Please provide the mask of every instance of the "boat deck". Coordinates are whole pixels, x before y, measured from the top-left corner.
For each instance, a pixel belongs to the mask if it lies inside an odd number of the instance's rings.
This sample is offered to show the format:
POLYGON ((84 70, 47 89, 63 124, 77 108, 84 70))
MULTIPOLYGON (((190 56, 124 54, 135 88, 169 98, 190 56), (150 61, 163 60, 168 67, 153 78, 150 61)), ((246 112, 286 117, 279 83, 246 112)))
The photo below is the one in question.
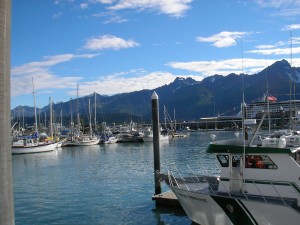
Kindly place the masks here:
MULTIPOLYGON (((180 189, 187 190, 194 192, 196 192, 207 195, 219 196, 226 197, 243 200, 253 201, 260 202, 268 204, 273 204, 284 205, 288 207, 292 208, 300 213, 300 208, 297 203, 297 199, 295 198, 276 197, 272 196, 255 195, 251 194, 234 192, 221 192, 217 191, 218 186, 218 182, 217 178, 211 177, 204 177, 196 182, 195 183, 195 178, 191 177, 180 178, 180 179, 176 178, 176 185, 172 185, 180 189)), ((175 182, 175 178, 174 179, 175 182)))

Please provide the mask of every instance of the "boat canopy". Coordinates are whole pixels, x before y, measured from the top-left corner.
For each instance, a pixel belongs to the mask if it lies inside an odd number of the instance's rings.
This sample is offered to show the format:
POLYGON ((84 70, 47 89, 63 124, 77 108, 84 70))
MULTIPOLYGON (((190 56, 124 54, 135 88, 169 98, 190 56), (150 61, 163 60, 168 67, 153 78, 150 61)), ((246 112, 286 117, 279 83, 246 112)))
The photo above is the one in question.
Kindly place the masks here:
POLYGON ((234 145, 226 145, 214 143, 211 143, 208 147, 206 152, 209 153, 225 153, 238 154, 238 153, 242 154, 245 152, 246 154, 255 153, 259 154, 263 153, 268 154, 290 154, 296 151, 293 150, 295 149, 286 148, 282 148, 264 147, 258 146, 256 147, 250 146, 234 145))

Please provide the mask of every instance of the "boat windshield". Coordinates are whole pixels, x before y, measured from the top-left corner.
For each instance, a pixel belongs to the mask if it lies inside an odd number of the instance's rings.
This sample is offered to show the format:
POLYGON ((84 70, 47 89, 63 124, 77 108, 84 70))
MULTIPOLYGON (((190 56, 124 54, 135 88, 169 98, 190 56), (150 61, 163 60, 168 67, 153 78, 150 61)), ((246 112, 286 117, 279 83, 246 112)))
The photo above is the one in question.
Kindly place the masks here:
POLYGON ((245 168, 249 168, 264 169, 276 169, 279 167, 268 157, 270 156, 264 155, 246 155, 245 158, 245 168))
POLYGON ((292 152, 292 157, 300 166, 300 150, 298 151, 297 151, 293 153, 292 152))
POLYGON ((228 167, 229 165, 229 156, 227 155, 220 154, 216 156, 218 157, 217 158, 222 167, 228 167))

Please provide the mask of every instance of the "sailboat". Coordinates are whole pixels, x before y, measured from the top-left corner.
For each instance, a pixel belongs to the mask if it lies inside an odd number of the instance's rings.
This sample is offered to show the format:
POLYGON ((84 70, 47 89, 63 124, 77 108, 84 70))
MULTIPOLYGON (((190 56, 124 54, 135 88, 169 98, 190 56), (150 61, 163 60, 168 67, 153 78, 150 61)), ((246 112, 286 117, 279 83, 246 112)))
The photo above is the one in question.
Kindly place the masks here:
POLYGON ((74 135, 74 131, 71 131, 71 136, 72 134, 71 140, 66 140, 68 141, 63 142, 62 147, 67 146, 84 146, 95 145, 99 144, 100 140, 97 136, 93 135, 92 128, 91 118, 90 99, 89 100, 89 135, 81 134, 83 133, 79 132, 80 128, 80 121, 78 109, 78 84, 77 86, 77 121, 76 130, 78 134, 76 135, 74 135))
POLYGON ((165 106, 164 107, 165 121, 167 117, 167 119, 168 119, 170 123, 171 129, 170 133, 172 138, 185 137, 188 135, 182 132, 177 132, 176 125, 175 110, 174 108, 174 122, 172 121, 170 116, 165 106))
POLYGON ((31 135, 19 136, 15 137, 12 143, 12 154, 19 154, 34 153, 38 153, 52 151, 57 147, 57 143, 53 143, 53 142, 48 140, 48 139, 43 138, 43 141, 41 141, 39 136, 37 125, 36 105, 36 101, 35 92, 33 79, 32 77, 33 90, 34 106, 35 120, 34 129, 34 133, 31 135))
POLYGON ((94 136, 92 132, 91 115, 90 102, 90 98, 89 100, 89 133, 90 131, 89 135, 82 135, 78 137, 75 141, 75 145, 82 145, 80 146, 87 145, 94 145, 99 144, 100 140, 97 136, 94 136))

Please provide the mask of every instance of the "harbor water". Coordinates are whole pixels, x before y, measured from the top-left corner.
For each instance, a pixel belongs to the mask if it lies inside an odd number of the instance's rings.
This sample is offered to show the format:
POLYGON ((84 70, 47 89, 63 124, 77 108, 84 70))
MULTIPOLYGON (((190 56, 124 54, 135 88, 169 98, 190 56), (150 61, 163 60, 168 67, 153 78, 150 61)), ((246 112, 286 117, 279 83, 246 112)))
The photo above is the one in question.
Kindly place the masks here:
MULTIPOLYGON (((15 219, 17 225, 29 225, 54 224, 79 225, 84 224, 93 225, 120 224, 171 225, 193 224, 184 212, 179 209, 161 206, 157 207, 151 197, 154 193, 153 143, 118 143, 114 144, 59 148, 53 152, 19 155, 13 155, 13 175, 15 219)), ((214 133, 217 139, 229 137, 234 138, 234 132, 190 132, 187 137, 171 139, 160 144, 160 154, 162 171, 169 163, 175 163, 179 168, 188 165, 193 169, 199 169, 199 163, 203 160, 215 160, 210 156, 204 154, 207 146, 211 140, 210 135, 214 133)), ((169 191, 168 187, 163 183, 163 191, 169 191)))

